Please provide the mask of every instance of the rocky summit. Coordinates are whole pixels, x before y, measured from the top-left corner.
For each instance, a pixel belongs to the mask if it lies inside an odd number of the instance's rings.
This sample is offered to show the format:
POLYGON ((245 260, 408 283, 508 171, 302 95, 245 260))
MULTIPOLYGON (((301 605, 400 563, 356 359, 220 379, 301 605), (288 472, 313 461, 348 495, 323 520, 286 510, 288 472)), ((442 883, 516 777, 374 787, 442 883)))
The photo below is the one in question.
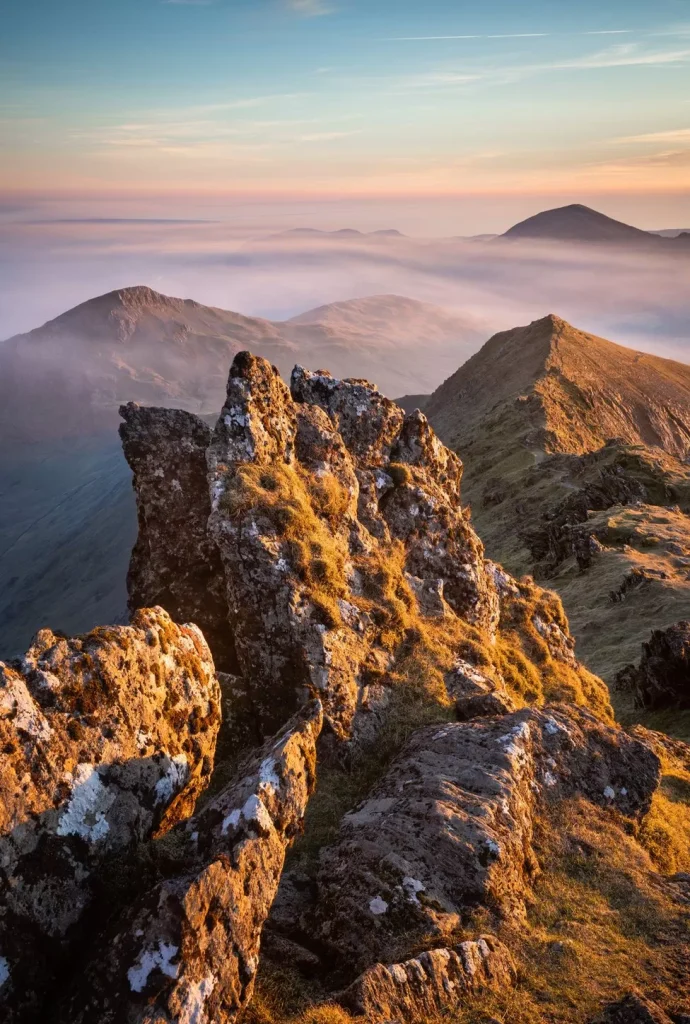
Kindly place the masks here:
MULTIPOLYGON (((0 775, 6 815, 0 823, 0 1005, 11 1024, 351 1024, 429 1024, 447 1019, 463 1024, 592 1024, 596 1021, 682 1021, 690 1011, 690 813, 684 793, 690 782, 690 747, 650 728, 617 725, 605 683, 582 665, 558 596, 488 558, 462 499, 463 461, 440 440, 420 410, 405 411, 368 382, 295 367, 288 386, 269 361, 242 351, 232 362, 223 407, 214 427, 187 411, 124 405, 120 431, 136 492, 139 532, 128 575, 131 623, 69 638, 42 629, 24 657, 0 666, 0 775)), ((686 622, 677 635, 656 640, 643 658, 647 691, 680 697, 686 622)))
MULTIPOLYGON (((274 367, 249 353, 237 357, 230 372, 226 401, 213 433, 191 414, 123 407, 122 441, 134 473, 141 529, 128 576, 132 608, 155 599, 183 620, 201 615, 219 669, 243 678, 251 717, 262 736, 276 729, 310 694, 323 700, 327 734, 338 747, 374 733, 396 695, 400 663, 425 649, 451 667, 464 641, 470 674, 482 665, 490 689, 505 689, 511 659, 538 649, 547 671, 532 683, 541 696, 586 695, 606 711, 606 691, 574 660, 561 607, 551 596, 528 583, 518 584, 485 557, 483 547, 460 503, 461 460, 441 444, 421 412, 406 413, 365 380, 335 380, 330 374, 295 368, 289 390, 274 367), (208 475, 200 487, 204 456, 208 475)), ((513 674, 515 688, 526 685, 513 674)))

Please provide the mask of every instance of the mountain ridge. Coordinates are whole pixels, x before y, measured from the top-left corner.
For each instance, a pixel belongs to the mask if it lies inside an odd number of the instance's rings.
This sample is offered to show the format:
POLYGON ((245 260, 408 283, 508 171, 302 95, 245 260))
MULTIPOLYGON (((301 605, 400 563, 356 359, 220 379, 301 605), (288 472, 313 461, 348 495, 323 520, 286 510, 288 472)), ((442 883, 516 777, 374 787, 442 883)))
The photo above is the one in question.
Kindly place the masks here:
MULTIPOLYGON (((493 337, 428 399, 423 409, 441 438, 464 460, 463 498, 472 508, 474 521, 490 555, 516 574, 528 573, 552 586, 560 594, 589 668, 611 682, 625 665, 635 660, 650 628, 666 629, 678 620, 690 617, 690 366, 632 350, 583 332, 553 315, 493 337)), ((690 732, 690 718, 663 727, 680 730, 683 738, 690 732)), ((621 696, 621 715, 633 713, 621 696)))
MULTIPOLYGON (((295 362, 326 364, 339 377, 362 375, 377 379, 391 393, 410 389, 418 381, 418 345, 437 345, 437 358, 446 373, 462 352, 475 347, 482 335, 476 320, 412 299, 389 295, 347 300, 316 308, 289 320, 273 321, 162 294, 142 284, 116 290, 83 302, 35 329, 0 342, 0 436, 17 439, 35 438, 57 429, 69 434, 99 432, 116 421, 118 404, 131 400, 154 405, 176 405, 202 414, 214 408, 224 391, 227 366, 239 351, 247 349, 265 356, 287 375, 295 362)), ((429 370, 423 383, 434 383, 429 370)))
POLYGON ((673 236, 644 230, 610 217, 580 203, 568 205, 540 212, 514 225, 497 238, 503 241, 537 240, 622 245, 660 249, 667 252, 683 252, 688 240, 682 233, 673 236))
POLYGON ((524 407, 530 406, 531 430, 539 422, 547 450, 579 454, 599 447, 612 437, 622 437, 630 443, 656 444, 673 456, 685 456, 690 446, 690 365, 637 351, 579 330, 552 313, 528 325, 496 334, 431 395, 424 409, 448 436, 455 429, 467 434, 498 403, 522 396, 524 407), (471 393, 473 398, 471 405, 462 401, 471 393))

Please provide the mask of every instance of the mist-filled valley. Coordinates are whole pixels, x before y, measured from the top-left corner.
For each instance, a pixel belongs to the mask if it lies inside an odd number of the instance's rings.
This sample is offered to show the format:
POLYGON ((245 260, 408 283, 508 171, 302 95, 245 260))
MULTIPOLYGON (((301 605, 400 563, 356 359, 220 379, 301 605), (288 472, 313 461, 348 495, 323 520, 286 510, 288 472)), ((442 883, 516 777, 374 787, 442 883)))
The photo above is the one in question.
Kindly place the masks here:
MULTIPOLYGON (((350 225, 336 223, 332 232, 310 233, 269 225, 233 227, 232 221, 178 223, 140 220, 21 220, 5 216, 0 229, 0 324, 3 338, 28 331, 93 297, 128 286, 146 285, 161 293, 267 320, 285 320, 325 304, 373 295, 394 294, 445 307, 478 327, 485 339, 495 332, 554 312, 592 332, 660 355, 683 357, 688 309, 688 264, 679 251, 646 251, 630 246, 522 240, 520 244, 438 237, 431 238, 335 231, 350 225)), ((438 366, 425 368, 434 387, 454 368, 451 352, 438 366)), ((381 231, 397 227, 384 221, 381 231)))
POLYGON ((0 574, 5 584, 0 619, 0 639, 5 647, 20 649, 44 621, 69 631, 124 617, 124 570, 135 529, 134 501, 116 437, 119 405, 130 401, 177 407, 214 417, 222 404, 228 367, 236 352, 249 348, 273 361, 287 380, 294 364, 327 368, 338 377, 365 377, 392 398, 430 394, 494 334, 553 312, 581 328, 638 349, 685 361, 690 317, 690 257, 685 250, 640 248, 627 239, 625 245, 532 239, 413 238, 386 227, 373 231, 296 229, 195 221, 29 219, 6 214, 0 236, 0 329, 6 340, 0 344, 2 544, 0 574), (101 551, 91 536, 95 527, 108 537, 107 555, 83 562, 79 551, 101 551), (104 508, 117 526, 105 528, 104 508), (108 585, 117 565, 118 585, 108 585))

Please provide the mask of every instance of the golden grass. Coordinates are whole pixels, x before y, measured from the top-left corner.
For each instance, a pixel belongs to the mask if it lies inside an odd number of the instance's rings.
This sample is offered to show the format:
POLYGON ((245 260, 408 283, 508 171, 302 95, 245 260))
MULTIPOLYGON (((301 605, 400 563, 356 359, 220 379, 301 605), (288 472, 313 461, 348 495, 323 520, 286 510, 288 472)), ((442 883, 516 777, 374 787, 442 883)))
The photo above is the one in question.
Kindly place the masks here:
MULTIPOLYGON (((619 999, 630 990, 639 989, 674 1013, 687 1012, 689 994, 681 979, 687 976, 687 959, 690 954, 690 913, 673 902, 656 876, 648 856, 612 812, 597 808, 581 798, 572 798, 537 822, 534 843, 543 871, 534 884, 524 923, 496 921, 483 909, 451 943, 490 930, 511 948, 518 970, 517 988, 468 998, 463 1007, 443 1017, 427 1019, 416 1024, 436 1024, 440 1020, 463 1024, 483 1024, 492 1017, 506 1024, 587 1024, 608 1003, 619 999)), ((245 1020, 251 1024, 349 1024, 353 1019, 331 1001, 333 997, 288 968, 265 964, 260 970, 256 994, 245 1020)))
MULTIPOLYGON (((429 619, 422 615, 405 575, 405 550, 401 543, 377 544, 371 553, 350 558, 342 526, 351 498, 333 477, 314 478, 282 465, 268 467, 242 466, 231 478, 224 500, 231 515, 267 518, 313 601, 331 629, 340 623, 339 599, 346 597, 370 617, 379 645, 392 656, 389 669, 369 669, 369 683, 381 682, 390 696, 384 722, 374 744, 357 752, 346 767, 323 767, 306 816, 304 833, 290 852, 290 863, 312 875, 321 848, 335 839, 343 814, 361 801, 382 776, 411 733, 422 726, 454 718, 444 679, 459 657, 471 661, 491 678, 502 680, 519 705, 564 700, 587 706, 604 719, 613 717, 608 692, 602 681, 587 671, 553 657, 545 638, 534 625, 535 617, 569 631, 561 599, 524 578, 518 596, 503 602, 503 617, 496 640, 454 616, 429 619), (356 595, 347 580, 353 569, 362 583, 356 595)), ((506 1024, 584 1024, 607 1002, 638 985, 671 1008, 683 1006, 673 984, 682 973, 683 937, 687 924, 666 895, 653 868, 669 873, 687 869, 690 832, 687 792, 690 782, 670 763, 664 766, 664 783, 635 839, 612 814, 581 800, 568 801, 537 826, 536 845, 543 871, 536 883, 525 924, 511 926, 479 913, 459 940, 486 930, 496 933, 509 945, 519 965, 517 989, 470 999, 462 1009, 443 1019, 462 1024, 480 1024, 492 1017, 506 1024)), ((350 1024, 351 1018, 316 981, 303 978, 294 968, 262 959, 255 997, 244 1018, 247 1024, 350 1024)))
POLYGON ((235 519, 252 513, 269 520, 277 537, 284 543, 291 564, 308 591, 313 604, 328 627, 333 628, 342 622, 338 599, 346 596, 345 567, 347 552, 345 541, 329 528, 328 518, 336 520, 347 506, 346 498, 335 478, 323 478, 317 482, 293 467, 283 464, 264 466, 246 464, 238 467, 228 478, 222 501, 224 510, 235 519), (315 512, 314 505, 322 512, 323 519, 315 512))

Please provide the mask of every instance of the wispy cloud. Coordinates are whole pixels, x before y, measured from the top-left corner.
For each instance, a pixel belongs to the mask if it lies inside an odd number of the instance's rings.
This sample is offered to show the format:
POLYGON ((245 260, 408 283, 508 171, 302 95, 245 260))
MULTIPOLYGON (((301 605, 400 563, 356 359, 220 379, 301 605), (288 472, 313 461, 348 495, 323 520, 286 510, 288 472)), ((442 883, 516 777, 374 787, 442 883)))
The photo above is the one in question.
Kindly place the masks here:
POLYGON ((617 45, 590 55, 586 55, 562 62, 556 62, 544 66, 544 70, 591 69, 636 66, 656 66, 687 63, 690 58, 690 49, 658 50, 644 50, 637 44, 626 44, 617 45))
POLYGON ((390 85, 394 92, 421 89, 425 90, 450 88, 480 83, 499 84, 511 84, 533 76, 562 72, 596 70, 632 67, 684 66, 690 64, 690 49, 649 50, 635 43, 614 45, 606 49, 568 59, 538 63, 508 64, 483 66, 469 65, 457 70, 451 67, 440 68, 419 74, 413 74, 390 80, 390 85))
POLYGON ((352 131, 340 131, 318 132, 301 135, 298 140, 301 142, 311 142, 330 141, 353 136, 361 133, 361 130, 354 130, 352 131))
POLYGON ((604 36, 629 34, 632 30, 626 29, 613 29, 611 30, 594 30, 575 33, 541 32, 508 33, 492 34, 450 34, 395 37, 389 37, 384 41, 399 41, 403 42, 418 41, 472 40, 491 40, 545 38, 562 35, 604 36))
POLYGON ((648 143, 652 144, 663 143, 671 143, 686 142, 690 143, 690 128, 676 129, 630 136, 617 138, 613 141, 618 144, 627 144, 648 143))
POLYGON ((315 17, 322 16, 334 13, 335 7, 326 0, 285 0, 287 8, 305 17, 315 17))
POLYGON ((415 36, 397 37, 390 37, 385 41, 432 41, 455 40, 507 39, 532 38, 546 38, 551 33, 511 33, 509 34, 470 34, 454 35, 450 34, 442 35, 415 36))

